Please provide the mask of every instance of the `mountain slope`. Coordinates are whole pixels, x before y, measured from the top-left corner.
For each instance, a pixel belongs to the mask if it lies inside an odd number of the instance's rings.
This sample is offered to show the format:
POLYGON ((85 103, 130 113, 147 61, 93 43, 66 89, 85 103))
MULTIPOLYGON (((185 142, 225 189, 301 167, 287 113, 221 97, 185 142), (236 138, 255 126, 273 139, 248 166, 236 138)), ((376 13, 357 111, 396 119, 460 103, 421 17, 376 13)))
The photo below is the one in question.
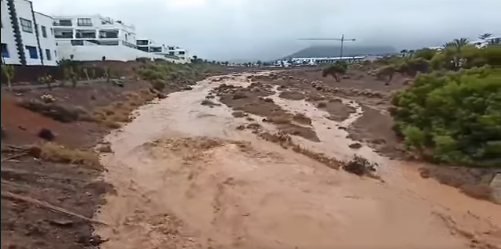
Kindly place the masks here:
MULTIPOLYGON (((322 46, 312 46, 301 50, 285 57, 283 59, 296 58, 321 57, 338 57, 340 53, 340 46, 332 46, 324 45, 322 46)), ((375 55, 392 54, 398 52, 395 48, 391 46, 378 46, 370 45, 368 46, 344 46, 343 51, 343 56, 349 56, 366 55, 370 54, 375 55)))

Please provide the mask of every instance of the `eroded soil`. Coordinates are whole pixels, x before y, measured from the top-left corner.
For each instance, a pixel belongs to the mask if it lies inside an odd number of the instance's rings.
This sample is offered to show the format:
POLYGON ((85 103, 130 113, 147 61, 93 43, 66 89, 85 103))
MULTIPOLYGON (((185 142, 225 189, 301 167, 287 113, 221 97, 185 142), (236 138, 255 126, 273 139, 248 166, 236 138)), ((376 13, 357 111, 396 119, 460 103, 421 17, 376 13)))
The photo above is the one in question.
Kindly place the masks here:
MULTIPOLYGON (((413 165, 383 157, 364 144, 359 147, 351 146, 355 141, 349 131, 353 129, 361 134, 360 140, 373 139, 375 144, 391 144, 392 140, 382 137, 369 138, 363 133, 373 124, 363 125, 363 118, 378 117, 368 108, 379 101, 386 105, 389 98, 384 91, 335 89, 320 82, 313 82, 290 75, 275 75, 269 76, 236 75, 231 77, 209 79, 196 86, 190 91, 174 93, 158 104, 141 107, 136 120, 105 138, 111 143, 114 153, 102 155, 102 162, 106 169, 104 179, 116 188, 116 195, 107 195, 106 202, 94 217, 110 225, 96 227, 96 233, 107 240, 100 248, 107 249, 166 248, 407 248, 498 248, 501 243, 501 214, 499 206, 493 203, 472 199, 454 189, 429 179, 423 179, 413 165), (351 158, 355 153, 379 164, 376 178, 358 177, 331 166, 351 158), (304 98, 297 94, 280 94, 285 89, 289 91, 301 91, 304 98), (318 160, 319 155, 329 155, 338 160, 318 160), (264 139, 263 134, 274 134, 276 139, 264 139), (347 99, 353 95, 363 101, 347 99), (209 99, 213 105, 202 104, 209 99)), ((387 122, 378 120, 373 126, 375 130, 384 128, 387 122)))

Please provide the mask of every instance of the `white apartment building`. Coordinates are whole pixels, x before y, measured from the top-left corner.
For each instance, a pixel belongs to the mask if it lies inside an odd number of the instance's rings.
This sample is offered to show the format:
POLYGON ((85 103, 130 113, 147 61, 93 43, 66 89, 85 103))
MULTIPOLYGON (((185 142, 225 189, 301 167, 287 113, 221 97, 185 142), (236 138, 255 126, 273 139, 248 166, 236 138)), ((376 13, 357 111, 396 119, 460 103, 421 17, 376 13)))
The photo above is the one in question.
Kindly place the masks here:
POLYGON ((98 61, 104 59, 118 61, 130 61, 140 57, 157 58, 153 55, 137 50, 136 41, 136 34, 135 27, 124 23, 124 22, 99 15, 88 15, 84 16, 58 16, 54 17, 53 27, 60 57, 67 59, 72 58, 79 61, 98 61))
POLYGON ((52 66, 57 65, 58 58, 55 39, 51 28, 53 20, 51 17, 34 11, 32 2, 27 0, 1 0, 1 52, 2 62, 7 64, 22 65, 41 65, 52 66))
POLYGON ((136 48, 136 36, 135 27, 132 25, 128 25, 119 20, 114 20, 108 17, 104 17, 100 15, 92 15, 88 16, 58 16, 54 17, 54 34, 58 44, 70 44, 74 46, 84 46, 85 42, 93 43, 97 45, 112 46, 126 46, 132 48, 136 48))
POLYGON ((141 39, 137 39, 136 44, 138 49, 142 51, 152 53, 163 56, 167 59, 174 61, 172 62, 185 63, 189 63, 191 60, 188 55, 187 51, 188 50, 173 46, 167 46, 164 44, 159 44, 150 39, 142 38, 141 39))

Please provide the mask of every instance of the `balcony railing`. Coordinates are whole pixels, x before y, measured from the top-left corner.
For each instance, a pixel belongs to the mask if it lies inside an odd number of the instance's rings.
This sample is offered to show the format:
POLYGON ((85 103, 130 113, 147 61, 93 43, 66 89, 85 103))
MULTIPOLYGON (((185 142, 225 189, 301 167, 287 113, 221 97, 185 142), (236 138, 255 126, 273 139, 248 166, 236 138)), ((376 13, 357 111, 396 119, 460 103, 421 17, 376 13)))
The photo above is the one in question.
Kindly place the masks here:
POLYGON ((53 25, 56 26, 62 26, 69 27, 73 26, 72 21, 65 21, 59 20, 61 21, 57 21, 53 22, 53 25))
POLYGON ((55 38, 62 39, 69 39, 67 38, 71 39, 73 38, 73 34, 71 33, 67 33, 57 34, 57 32, 54 36, 55 38))

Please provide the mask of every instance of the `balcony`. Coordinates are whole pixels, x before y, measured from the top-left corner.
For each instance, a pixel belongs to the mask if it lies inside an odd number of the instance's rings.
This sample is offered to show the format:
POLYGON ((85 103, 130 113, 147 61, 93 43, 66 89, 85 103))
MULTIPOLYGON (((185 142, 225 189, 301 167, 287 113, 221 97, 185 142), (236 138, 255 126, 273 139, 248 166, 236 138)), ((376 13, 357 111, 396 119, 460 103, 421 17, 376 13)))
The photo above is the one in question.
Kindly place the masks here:
POLYGON ((88 39, 96 39, 96 31, 94 30, 78 30, 77 29, 75 38, 88 39))
POLYGON ((99 31, 99 38, 102 39, 112 38, 113 39, 117 39, 119 35, 119 31, 117 30, 110 30, 108 31, 103 30, 99 31))
POLYGON ((55 32, 54 37, 57 39, 72 39, 73 37, 73 33, 72 31, 70 32, 55 32))
POLYGON ((57 20, 53 22, 53 25, 56 26, 60 26, 69 27, 73 26, 72 20, 57 20))

